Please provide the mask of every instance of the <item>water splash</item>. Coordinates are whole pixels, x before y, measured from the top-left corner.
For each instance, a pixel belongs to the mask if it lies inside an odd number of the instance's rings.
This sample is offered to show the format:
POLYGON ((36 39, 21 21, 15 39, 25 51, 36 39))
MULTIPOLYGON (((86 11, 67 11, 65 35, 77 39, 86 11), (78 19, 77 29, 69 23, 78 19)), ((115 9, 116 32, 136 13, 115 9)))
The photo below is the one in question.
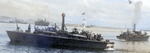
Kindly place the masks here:
POLYGON ((137 24, 141 17, 141 7, 143 3, 141 2, 143 1, 139 1, 135 3, 134 14, 133 23, 131 24, 137 24))

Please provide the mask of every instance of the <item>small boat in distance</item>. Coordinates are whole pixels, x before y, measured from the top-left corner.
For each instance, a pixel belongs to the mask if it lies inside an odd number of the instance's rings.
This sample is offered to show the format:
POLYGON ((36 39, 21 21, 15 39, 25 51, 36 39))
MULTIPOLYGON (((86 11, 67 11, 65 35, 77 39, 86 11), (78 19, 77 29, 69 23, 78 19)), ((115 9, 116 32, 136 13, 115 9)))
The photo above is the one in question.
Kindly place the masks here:
POLYGON ((50 23, 46 21, 46 18, 45 20, 39 19, 36 21, 35 20, 35 25, 42 26, 48 26, 49 24, 50 23))
POLYGON ((55 26, 46 28, 45 30, 41 30, 37 28, 34 29, 36 30, 32 33, 30 30, 30 24, 27 31, 26 29, 26 32, 20 31, 19 32, 19 27, 17 27, 17 31, 6 31, 8 35, 9 39, 10 37, 11 42, 20 42, 24 44, 27 44, 35 46, 41 46, 48 47, 52 46, 53 47, 57 46, 62 47, 62 46, 69 47, 76 47, 83 48, 98 49, 106 49, 106 50, 111 48, 112 50, 114 47, 114 42, 110 42, 109 40, 104 41, 101 35, 102 34, 98 34, 92 33, 91 32, 82 30, 82 32, 78 32, 77 29, 78 28, 73 28, 75 29, 71 32, 66 31, 64 27, 65 27, 64 20, 65 15, 63 12, 62 17, 63 17, 62 20, 62 26, 60 30, 57 30, 58 26, 57 28, 56 23, 55 26))
POLYGON ((148 36, 146 32, 144 33, 143 33, 140 31, 136 31, 135 29, 136 25, 134 23, 134 27, 133 31, 129 31, 129 29, 127 29, 127 31, 122 33, 118 36, 116 37, 119 39, 125 39, 127 41, 148 41, 149 36, 148 36))

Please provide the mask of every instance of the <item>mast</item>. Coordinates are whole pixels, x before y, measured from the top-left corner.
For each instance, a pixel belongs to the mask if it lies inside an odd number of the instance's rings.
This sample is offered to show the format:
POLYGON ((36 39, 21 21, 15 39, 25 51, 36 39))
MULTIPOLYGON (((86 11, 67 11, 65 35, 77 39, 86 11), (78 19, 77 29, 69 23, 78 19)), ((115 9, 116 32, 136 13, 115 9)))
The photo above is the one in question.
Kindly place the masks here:
POLYGON ((133 28, 134 26, 133 31, 136 31, 136 24, 134 22, 134 24, 133 28))
POLYGON ((64 31, 64 25, 65 27, 64 22, 65 24, 64 20, 65 22, 64 16, 65 18, 65 13, 62 13, 62 25, 61 30, 64 31))
POLYGON ((85 29, 86 25, 86 21, 84 17, 83 19, 83 26, 85 29))
MULTIPOLYGON (((84 29, 86 26, 86 21, 85 16, 83 16, 83 24, 82 25, 84 29)), ((85 15, 85 13, 81 14, 83 15, 85 15)))

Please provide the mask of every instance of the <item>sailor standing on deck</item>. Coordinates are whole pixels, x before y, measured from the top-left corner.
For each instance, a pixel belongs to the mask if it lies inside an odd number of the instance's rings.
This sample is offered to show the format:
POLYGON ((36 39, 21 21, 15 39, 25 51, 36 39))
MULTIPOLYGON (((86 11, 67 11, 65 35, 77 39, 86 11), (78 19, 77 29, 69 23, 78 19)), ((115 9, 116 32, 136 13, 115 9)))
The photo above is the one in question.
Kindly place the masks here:
POLYGON ((17 24, 17 31, 19 31, 20 27, 19 28, 17 24))
POLYGON ((28 28, 28 32, 31 32, 31 25, 29 23, 28 28))

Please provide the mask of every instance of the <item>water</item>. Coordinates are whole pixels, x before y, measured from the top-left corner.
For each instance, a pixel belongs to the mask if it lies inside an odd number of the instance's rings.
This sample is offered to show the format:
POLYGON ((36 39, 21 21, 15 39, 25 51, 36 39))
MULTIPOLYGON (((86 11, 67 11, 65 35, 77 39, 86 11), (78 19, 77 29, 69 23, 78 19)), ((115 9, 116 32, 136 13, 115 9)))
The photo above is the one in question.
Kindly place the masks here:
MULTIPOLYGON (((16 30, 16 24, 0 23, 0 53, 150 53, 149 49, 150 51, 149 45, 150 47, 150 41, 149 43, 150 39, 149 41, 131 41, 119 40, 116 38, 116 34, 117 35, 121 33, 117 31, 101 31, 100 29, 100 32, 99 31, 95 31, 97 32, 102 33, 102 36, 105 38, 103 39, 108 39, 113 42, 115 42, 114 49, 115 49, 114 51, 100 50, 89 50, 74 48, 75 49, 69 48, 64 48, 66 49, 58 48, 46 48, 36 47, 24 45, 16 44, 11 44, 10 41, 9 37, 7 35, 6 30, 16 30)), ((21 27, 21 29, 25 31, 27 29, 28 25, 29 24, 19 24, 19 27, 21 27)), ((32 25, 31 24, 32 28, 31 30, 33 31, 34 30, 33 26, 34 28, 34 25, 32 25)), ((72 27, 68 27, 69 29, 72 27)), ((149 32, 148 33, 149 35, 149 32)))

